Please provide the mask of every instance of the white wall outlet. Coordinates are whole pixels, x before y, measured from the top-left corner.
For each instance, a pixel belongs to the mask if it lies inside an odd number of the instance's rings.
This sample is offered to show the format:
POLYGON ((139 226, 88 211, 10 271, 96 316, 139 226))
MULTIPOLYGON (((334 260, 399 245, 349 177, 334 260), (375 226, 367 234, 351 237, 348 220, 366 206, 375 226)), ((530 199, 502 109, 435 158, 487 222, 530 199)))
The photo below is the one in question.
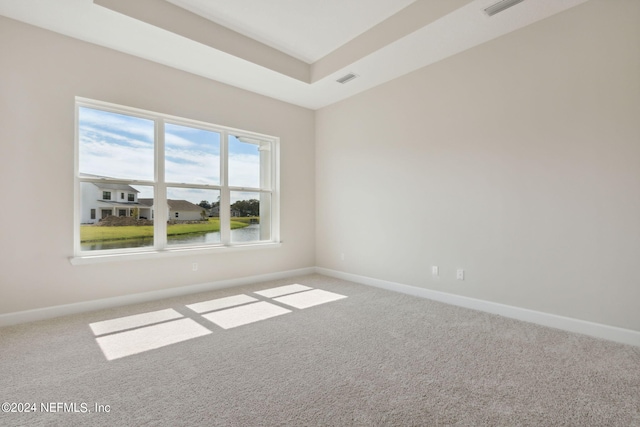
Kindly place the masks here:
POLYGON ((192 263, 192 271, 197 271, 198 269, 198 263, 192 263))
POLYGON ((343 253, 341 253, 340 256, 341 261, 344 261, 345 259, 345 254, 343 253))
POLYGON ((439 270, 438 266, 432 266, 431 270, 432 276, 436 277, 439 276, 439 270))
POLYGON ((464 280, 464 270, 460 268, 457 270, 456 276, 457 280, 464 280))

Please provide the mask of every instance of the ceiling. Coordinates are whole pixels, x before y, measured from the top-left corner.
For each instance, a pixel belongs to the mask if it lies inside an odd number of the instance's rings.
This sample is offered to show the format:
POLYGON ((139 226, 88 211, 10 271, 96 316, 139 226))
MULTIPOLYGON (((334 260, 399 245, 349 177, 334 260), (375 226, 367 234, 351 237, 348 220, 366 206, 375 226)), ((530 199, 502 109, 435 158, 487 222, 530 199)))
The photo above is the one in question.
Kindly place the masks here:
POLYGON ((310 64, 316 61, 413 3, 416 0, 242 0, 166 0, 171 3, 189 10, 226 27, 259 41, 310 64))
POLYGON ((526 0, 489 18, 483 10, 499 0, 161 0, 0 0, 0 14, 5 16, 92 43, 117 50, 267 96, 312 109, 318 109, 536 22, 580 4, 588 0, 526 0), (335 81, 349 72, 359 77, 344 85, 335 81))

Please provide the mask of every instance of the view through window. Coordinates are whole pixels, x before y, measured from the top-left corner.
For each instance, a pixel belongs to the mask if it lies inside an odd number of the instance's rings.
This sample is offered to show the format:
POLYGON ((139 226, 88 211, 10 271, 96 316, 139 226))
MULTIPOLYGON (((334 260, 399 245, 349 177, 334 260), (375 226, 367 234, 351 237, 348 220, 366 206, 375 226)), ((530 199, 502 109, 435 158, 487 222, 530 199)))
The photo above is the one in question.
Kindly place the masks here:
POLYGON ((86 100, 77 100, 77 222, 76 254, 91 254, 173 249, 182 247, 238 245, 274 242, 277 235, 277 138, 161 114, 86 100))

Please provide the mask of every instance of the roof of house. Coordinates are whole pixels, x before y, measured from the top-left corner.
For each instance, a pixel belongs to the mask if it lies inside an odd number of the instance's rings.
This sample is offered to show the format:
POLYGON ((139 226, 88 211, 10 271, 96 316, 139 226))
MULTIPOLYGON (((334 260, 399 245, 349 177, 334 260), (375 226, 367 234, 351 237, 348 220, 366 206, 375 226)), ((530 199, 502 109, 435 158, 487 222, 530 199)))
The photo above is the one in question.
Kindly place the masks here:
POLYGON ((123 191, 139 193, 139 191, 129 185, 123 184, 98 183, 93 183, 101 189, 114 190, 121 190, 123 191))
POLYGON ((123 201, 101 200, 97 200, 97 205, 98 207, 111 206, 126 207, 133 206, 140 206, 141 204, 142 203, 134 202, 123 201))
POLYGON ((171 199, 167 201, 169 206, 171 210, 190 211, 196 211, 201 212, 204 208, 201 207, 185 200, 173 200, 171 199))
MULTIPOLYGON (((112 183, 106 182, 91 182, 96 186, 101 189, 114 190, 121 190, 131 192, 139 193, 139 191, 129 185, 125 184, 112 183)), ((98 178, 107 180, 114 179, 109 177, 99 175, 83 173, 79 173, 81 178, 98 178)))
MULTIPOLYGON (((176 211, 176 210, 183 211, 196 211, 201 212, 204 208, 185 200, 180 200, 168 199, 167 202, 171 210, 176 211)), ((154 199, 148 198, 139 198, 138 202, 142 205, 150 207, 153 206, 154 199)))

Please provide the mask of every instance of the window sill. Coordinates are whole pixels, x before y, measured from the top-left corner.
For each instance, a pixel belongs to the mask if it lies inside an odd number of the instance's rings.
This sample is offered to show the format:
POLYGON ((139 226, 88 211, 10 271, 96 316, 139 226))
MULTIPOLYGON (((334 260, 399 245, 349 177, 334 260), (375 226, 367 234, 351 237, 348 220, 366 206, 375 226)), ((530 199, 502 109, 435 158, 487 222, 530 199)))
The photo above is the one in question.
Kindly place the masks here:
POLYGON ((282 242, 276 243, 259 243, 227 246, 205 247, 200 247, 169 249, 158 251, 151 251, 111 254, 89 255, 69 257, 69 260, 72 265, 84 265, 102 263, 128 261, 151 259, 158 259, 170 257, 194 255, 203 255, 219 253, 227 253, 231 252, 253 250, 277 248, 282 247, 282 242))

